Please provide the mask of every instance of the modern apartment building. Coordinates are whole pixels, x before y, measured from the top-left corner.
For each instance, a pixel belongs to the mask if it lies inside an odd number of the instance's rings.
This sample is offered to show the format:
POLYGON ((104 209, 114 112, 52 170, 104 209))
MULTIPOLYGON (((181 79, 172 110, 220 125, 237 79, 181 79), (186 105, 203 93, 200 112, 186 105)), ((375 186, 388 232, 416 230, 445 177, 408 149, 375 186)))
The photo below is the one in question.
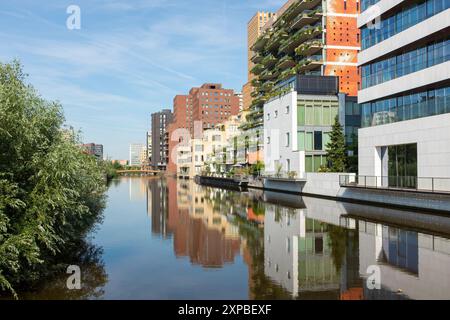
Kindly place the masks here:
MULTIPOLYGON (((202 129, 209 129, 214 128, 219 124, 225 121, 232 116, 239 114, 239 109, 240 101, 239 97, 234 94, 234 90, 230 89, 224 89, 221 84, 208 83, 210 84, 204 84, 200 87, 191 89, 189 95, 192 101, 192 106, 193 122, 198 121, 202 122, 202 129)), ((192 130, 190 134, 195 134, 192 130)))
POLYGON ((151 163, 152 153, 152 136, 151 132, 147 132, 147 158, 149 162, 150 163, 151 163))
POLYGON ((176 160, 177 176, 184 178, 192 178, 199 174, 206 169, 213 173, 219 172, 223 173, 231 170, 233 166, 239 163, 238 154, 239 136, 240 136, 238 115, 233 117, 219 125, 214 129, 209 129, 204 131, 201 137, 184 141, 177 146, 176 151, 176 160))
POLYGON ((358 58, 362 79, 358 100, 362 108, 362 128, 359 132, 359 174, 363 176, 371 176, 378 187, 394 187, 449 191, 450 185, 450 179, 450 60, 450 44, 449 40, 450 22, 450 2, 445 0, 395 1, 382 0, 377 1, 361 0, 362 13, 358 19, 358 26, 361 31, 361 40, 362 50, 358 58))
POLYGON ((87 154, 95 156, 98 160, 103 160, 104 155, 103 154, 103 145, 99 144, 91 143, 87 144, 84 144, 83 143, 82 148, 87 154))
POLYGON ((247 60, 248 67, 247 72, 248 76, 247 79, 247 83, 243 87, 242 94, 243 92, 243 110, 249 109, 252 103, 253 98, 251 95, 254 89, 251 83, 255 76, 251 71, 254 67, 254 63, 252 60, 254 53, 252 49, 253 46, 261 34, 262 34, 264 25, 273 18, 275 14, 270 12, 257 12, 251 19, 248 23, 247 28, 247 48, 248 55, 247 60))
POLYGON ((129 165, 132 166, 141 166, 142 164, 142 154, 143 150, 147 150, 146 149, 145 145, 141 144, 130 144, 129 151, 129 165))
POLYGON ((359 0, 340 1, 342 0, 290 0, 276 13, 276 19, 271 19, 268 24, 264 27, 265 31, 258 39, 253 46, 254 55, 252 59, 255 65, 251 71, 256 77, 252 82, 255 88, 252 110, 248 117, 249 122, 256 126, 262 125, 262 110, 264 103, 272 97, 280 93, 273 89, 296 74, 339 76, 339 92, 345 93, 350 96, 356 96, 360 79, 357 67, 357 54, 360 48, 359 39, 359 31, 357 27, 357 17, 359 10, 359 0))
POLYGON ((168 154, 170 155, 168 170, 172 175, 179 171, 176 166, 177 162, 176 158, 178 153, 176 149, 178 146, 183 147, 189 146, 189 140, 202 138, 204 130, 210 130, 225 122, 231 117, 238 114, 242 105, 242 100, 240 94, 235 94, 233 89, 226 89, 220 84, 208 83, 210 84, 204 84, 200 87, 195 87, 191 89, 188 95, 179 95, 174 98, 174 115, 173 120, 168 129, 169 135, 169 150, 168 154))
POLYGON ((151 118, 152 124, 152 158, 151 165, 154 169, 166 171, 169 160, 169 138, 168 125, 173 121, 173 115, 171 109, 166 109, 159 112, 152 114, 151 118))
MULTIPOLYGON (((321 166, 327 166, 326 147, 330 140, 330 135, 334 121, 338 117, 340 122, 345 124, 349 117, 353 117, 357 111, 349 107, 354 105, 354 98, 339 92, 339 81, 337 76, 305 76, 300 75, 293 77, 284 87, 276 88, 285 93, 273 98, 264 105, 264 153, 265 171, 270 174, 279 173, 286 174, 290 172, 295 172, 298 178, 304 178, 307 172, 317 172, 321 166)), ((353 128, 354 123, 347 122, 353 128)), ((353 133, 353 129, 344 131, 353 133)))

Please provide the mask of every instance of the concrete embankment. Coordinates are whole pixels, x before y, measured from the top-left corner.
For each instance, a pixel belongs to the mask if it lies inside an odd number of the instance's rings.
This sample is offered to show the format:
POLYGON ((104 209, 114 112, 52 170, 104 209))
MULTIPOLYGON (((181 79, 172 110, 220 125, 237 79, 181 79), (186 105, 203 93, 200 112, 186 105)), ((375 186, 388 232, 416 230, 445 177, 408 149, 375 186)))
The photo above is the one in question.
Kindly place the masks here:
MULTIPOLYGON (((392 208, 415 210, 421 210, 426 212, 439 213, 446 215, 450 215, 450 194, 440 193, 423 192, 414 190, 402 190, 363 188, 341 187, 340 180, 343 174, 333 173, 307 173, 305 179, 285 179, 281 178, 267 177, 256 179, 250 179, 248 183, 241 183, 236 179, 213 177, 196 177, 196 182, 203 185, 207 185, 222 188, 254 188, 283 193, 317 197, 332 199, 347 202, 366 204, 377 206, 386 206, 392 208)), ((353 174, 346 174, 350 176, 356 176, 353 174)))

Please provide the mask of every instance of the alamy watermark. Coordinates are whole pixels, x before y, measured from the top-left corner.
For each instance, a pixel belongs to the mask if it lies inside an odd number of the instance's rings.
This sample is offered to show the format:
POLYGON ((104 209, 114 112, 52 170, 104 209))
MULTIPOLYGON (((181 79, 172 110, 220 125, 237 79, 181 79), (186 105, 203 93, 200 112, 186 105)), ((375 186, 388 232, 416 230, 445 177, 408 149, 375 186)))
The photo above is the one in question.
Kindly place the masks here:
POLYGON ((67 269, 66 273, 71 275, 67 278, 66 285, 67 289, 72 290, 81 290, 81 270, 79 266, 75 265, 69 265, 67 269))
POLYGON ((67 29, 72 30, 80 30, 81 28, 81 8, 77 5, 71 5, 67 7, 66 13, 69 14, 68 19, 67 17, 66 23, 67 29))
POLYGON ((367 268, 367 274, 368 276, 366 282, 367 289, 372 290, 381 290, 381 270, 379 266, 375 265, 372 265, 367 268))

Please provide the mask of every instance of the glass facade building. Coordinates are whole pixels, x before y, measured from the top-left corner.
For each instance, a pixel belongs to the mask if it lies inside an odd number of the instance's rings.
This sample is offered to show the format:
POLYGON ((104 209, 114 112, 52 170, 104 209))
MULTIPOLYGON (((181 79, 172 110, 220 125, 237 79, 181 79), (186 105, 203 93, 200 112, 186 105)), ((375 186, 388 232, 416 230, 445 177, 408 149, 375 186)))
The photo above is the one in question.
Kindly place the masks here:
POLYGON ((443 40, 434 41, 425 46, 403 52, 392 57, 368 64, 361 67, 362 85, 362 89, 377 85, 424 69, 450 60, 450 40, 448 37, 443 40))
POLYGON ((403 31, 437 14, 449 8, 450 8, 450 0, 429 0, 423 1, 420 1, 407 2, 410 4, 400 9, 402 10, 385 17, 381 16, 380 26, 365 26, 361 28, 361 42, 362 50, 369 48, 403 31))
POLYGON ((378 0, 363 0, 361 6, 363 11, 375 4, 375 10, 360 15, 358 23, 361 33, 361 45, 362 49, 359 60, 361 80, 358 101, 361 107, 361 128, 358 132, 358 175, 374 178, 377 187, 423 190, 431 190, 450 191, 448 183, 450 176, 450 88, 450 36, 450 0, 406 0, 402 1, 378 0))
POLYGON ((381 125, 414 119, 442 114, 450 113, 450 86, 430 90, 413 93, 404 94, 398 97, 382 99, 362 104, 362 128, 381 125))

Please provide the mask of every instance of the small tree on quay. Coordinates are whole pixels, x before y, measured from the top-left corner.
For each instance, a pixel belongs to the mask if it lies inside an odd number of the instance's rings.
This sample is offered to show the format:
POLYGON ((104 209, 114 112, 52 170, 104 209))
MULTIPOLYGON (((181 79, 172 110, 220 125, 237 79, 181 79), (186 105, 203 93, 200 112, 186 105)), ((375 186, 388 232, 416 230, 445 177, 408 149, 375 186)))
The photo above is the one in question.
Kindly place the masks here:
POLYGON ((345 138, 343 128, 340 123, 337 115, 333 124, 329 142, 326 146, 327 156, 327 163, 328 169, 332 172, 345 172, 347 168, 347 160, 345 138))

